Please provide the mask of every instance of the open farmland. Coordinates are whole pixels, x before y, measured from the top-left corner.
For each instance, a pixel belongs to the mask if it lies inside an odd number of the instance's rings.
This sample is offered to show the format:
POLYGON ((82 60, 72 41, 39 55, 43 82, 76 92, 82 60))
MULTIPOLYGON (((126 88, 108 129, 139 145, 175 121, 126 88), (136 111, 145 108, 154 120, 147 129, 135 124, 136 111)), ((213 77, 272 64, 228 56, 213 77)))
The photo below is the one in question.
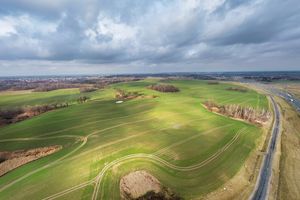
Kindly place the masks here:
POLYGON ((92 92, 80 94, 79 89, 77 88, 72 88, 70 89, 63 89, 55 90, 47 92, 33 92, 29 90, 27 91, 10 91, 0 92, 0 108, 4 109, 9 108, 24 106, 32 106, 42 104, 60 103, 65 102, 76 103, 76 101, 80 96, 84 95, 89 97, 92 99, 97 98, 97 99, 105 97, 103 96, 109 94, 108 90, 106 93, 92 92))
MULTIPOLYGON (((180 92, 172 93, 163 93, 146 88, 160 81, 155 79, 147 79, 142 81, 114 84, 104 89, 89 93, 91 100, 83 104, 75 104, 66 108, 52 111, 15 124, 0 128, 0 151, 7 151, 34 148, 55 145, 61 145, 63 149, 56 153, 27 164, 12 171, 0 178, 0 199, 120 199, 119 182, 122 177, 132 171, 141 170, 146 170, 154 176, 165 186, 169 188, 181 197, 188 199, 201 197, 219 188, 237 173, 253 149, 262 132, 262 128, 242 121, 233 119, 207 111, 202 105, 205 101, 210 100, 222 105, 233 104, 260 109, 268 109, 269 104, 266 97, 252 90, 241 92, 227 89, 231 87, 241 87, 226 83, 210 84, 206 81, 186 80, 176 80, 166 82, 179 88, 180 92), (157 96, 157 98, 138 98, 127 100, 119 104, 115 103, 115 89, 121 89, 130 92, 138 92, 146 96, 157 96)), ((6 108, 15 106, 32 105, 70 100, 75 102, 80 95, 78 89, 65 89, 48 92, 35 92, 23 94, 1 94, 0 106, 6 108)))

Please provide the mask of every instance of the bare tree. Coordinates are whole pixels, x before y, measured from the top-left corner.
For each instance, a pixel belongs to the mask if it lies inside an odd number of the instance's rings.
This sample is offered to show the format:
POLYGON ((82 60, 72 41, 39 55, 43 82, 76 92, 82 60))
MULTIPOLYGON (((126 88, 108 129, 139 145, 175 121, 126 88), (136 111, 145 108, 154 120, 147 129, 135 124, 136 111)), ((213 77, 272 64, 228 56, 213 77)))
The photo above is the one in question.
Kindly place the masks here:
POLYGON ((233 104, 229 105, 218 105, 215 103, 211 101, 205 101, 204 104, 208 110, 222 114, 230 117, 242 119, 248 121, 252 123, 256 123, 260 124, 266 122, 270 117, 270 112, 264 109, 260 110, 257 110, 251 107, 241 107, 243 106, 233 104))

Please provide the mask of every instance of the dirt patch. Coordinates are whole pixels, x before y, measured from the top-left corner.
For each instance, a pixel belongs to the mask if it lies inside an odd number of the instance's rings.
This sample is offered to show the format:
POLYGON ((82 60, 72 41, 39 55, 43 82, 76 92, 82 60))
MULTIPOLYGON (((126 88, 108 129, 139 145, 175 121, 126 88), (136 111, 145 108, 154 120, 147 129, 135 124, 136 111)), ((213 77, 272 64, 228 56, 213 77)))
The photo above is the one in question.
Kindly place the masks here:
POLYGON ((19 150, 11 152, 8 151, 0 152, 0 176, 2 176, 12 170, 25 164, 43 157, 49 155, 58 151, 63 147, 57 145, 56 146, 52 146, 39 148, 27 150, 19 150))
POLYGON ((150 191, 154 191, 156 193, 160 192, 161 190, 160 184, 158 180, 153 176, 145 171, 135 171, 123 177, 120 182, 120 189, 123 195, 121 196, 128 196, 134 199, 135 199, 145 194, 150 191))
POLYGON ((136 171, 130 173, 122 178, 120 182, 120 186, 121 198, 125 200, 144 200, 148 199, 173 200, 177 200, 181 199, 181 198, 177 196, 168 189, 164 187, 162 187, 159 181, 153 176, 147 172, 145 171, 136 171))

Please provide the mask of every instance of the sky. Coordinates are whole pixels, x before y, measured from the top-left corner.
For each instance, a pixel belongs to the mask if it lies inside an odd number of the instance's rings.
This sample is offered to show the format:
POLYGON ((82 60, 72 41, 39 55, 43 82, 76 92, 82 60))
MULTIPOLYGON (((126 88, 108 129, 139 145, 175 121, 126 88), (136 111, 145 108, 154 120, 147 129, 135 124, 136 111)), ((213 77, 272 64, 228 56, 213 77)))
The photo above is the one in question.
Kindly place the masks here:
POLYGON ((0 76, 27 75, 100 74, 186 72, 243 71, 259 71, 300 70, 300 0, 294 0, 128 0, 1 0, 0 13, 0 76))

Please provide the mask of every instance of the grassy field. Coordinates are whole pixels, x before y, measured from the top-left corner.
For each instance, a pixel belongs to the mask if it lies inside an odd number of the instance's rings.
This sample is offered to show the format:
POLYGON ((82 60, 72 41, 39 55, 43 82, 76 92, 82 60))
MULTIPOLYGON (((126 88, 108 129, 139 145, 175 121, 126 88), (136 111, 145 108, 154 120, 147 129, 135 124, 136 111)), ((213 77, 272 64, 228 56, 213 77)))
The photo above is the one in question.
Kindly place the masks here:
POLYGON ((4 109, 9 108, 25 106, 30 106, 44 104, 58 103, 65 102, 76 103, 78 97, 83 96, 87 96, 91 98, 91 99, 95 99, 104 98, 104 94, 108 94, 108 92, 102 94, 98 92, 80 93, 78 88, 73 88, 69 89, 63 89, 55 90, 47 92, 33 92, 29 90, 21 91, 10 91, 0 92, 0 108, 4 109))
MULTIPOLYGON (((51 155, 25 165, 0 178, 0 199, 41 199, 49 197, 60 199, 91 199, 93 195, 99 199, 119 199, 119 178, 133 170, 145 169, 158 178, 162 184, 186 199, 200 197, 218 188, 236 174, 255 145, 256 141, 261 135, 261 128, 244 122, 235 120, 209 112, 201 106, 205 100, 212 100, 219 104, 239 104, 243 106, 249 106, 259 109, 268 109, 268 102, 266 97, 254 91, 242 92, 226 90, 233 85, 222 83, 214 85, 203 81, 186 80, 168 81, 180 89, 179 93, 161 93, 145 88, 158 80, 149 79, 142 81, 115 84, 106 89, 93 92, 89 94, 92 100, 83 104, 75 104, 69 107, 46 113, 28 120, 4 127, 0 129, 0 151, 9 150, 26 149, 59 144, 63 146, 63 150, 51 155), (126 101, 121 104, 116 104, 114 98, 114 88, 120 88, 129 91, 137 91, 146 95, 158 95, 158 98, 142 98, 126 101)), ((0 108, 72 100, 80 95, 78 89, 68 89, 42 93, 2 94, 0 100, 0 108)))

